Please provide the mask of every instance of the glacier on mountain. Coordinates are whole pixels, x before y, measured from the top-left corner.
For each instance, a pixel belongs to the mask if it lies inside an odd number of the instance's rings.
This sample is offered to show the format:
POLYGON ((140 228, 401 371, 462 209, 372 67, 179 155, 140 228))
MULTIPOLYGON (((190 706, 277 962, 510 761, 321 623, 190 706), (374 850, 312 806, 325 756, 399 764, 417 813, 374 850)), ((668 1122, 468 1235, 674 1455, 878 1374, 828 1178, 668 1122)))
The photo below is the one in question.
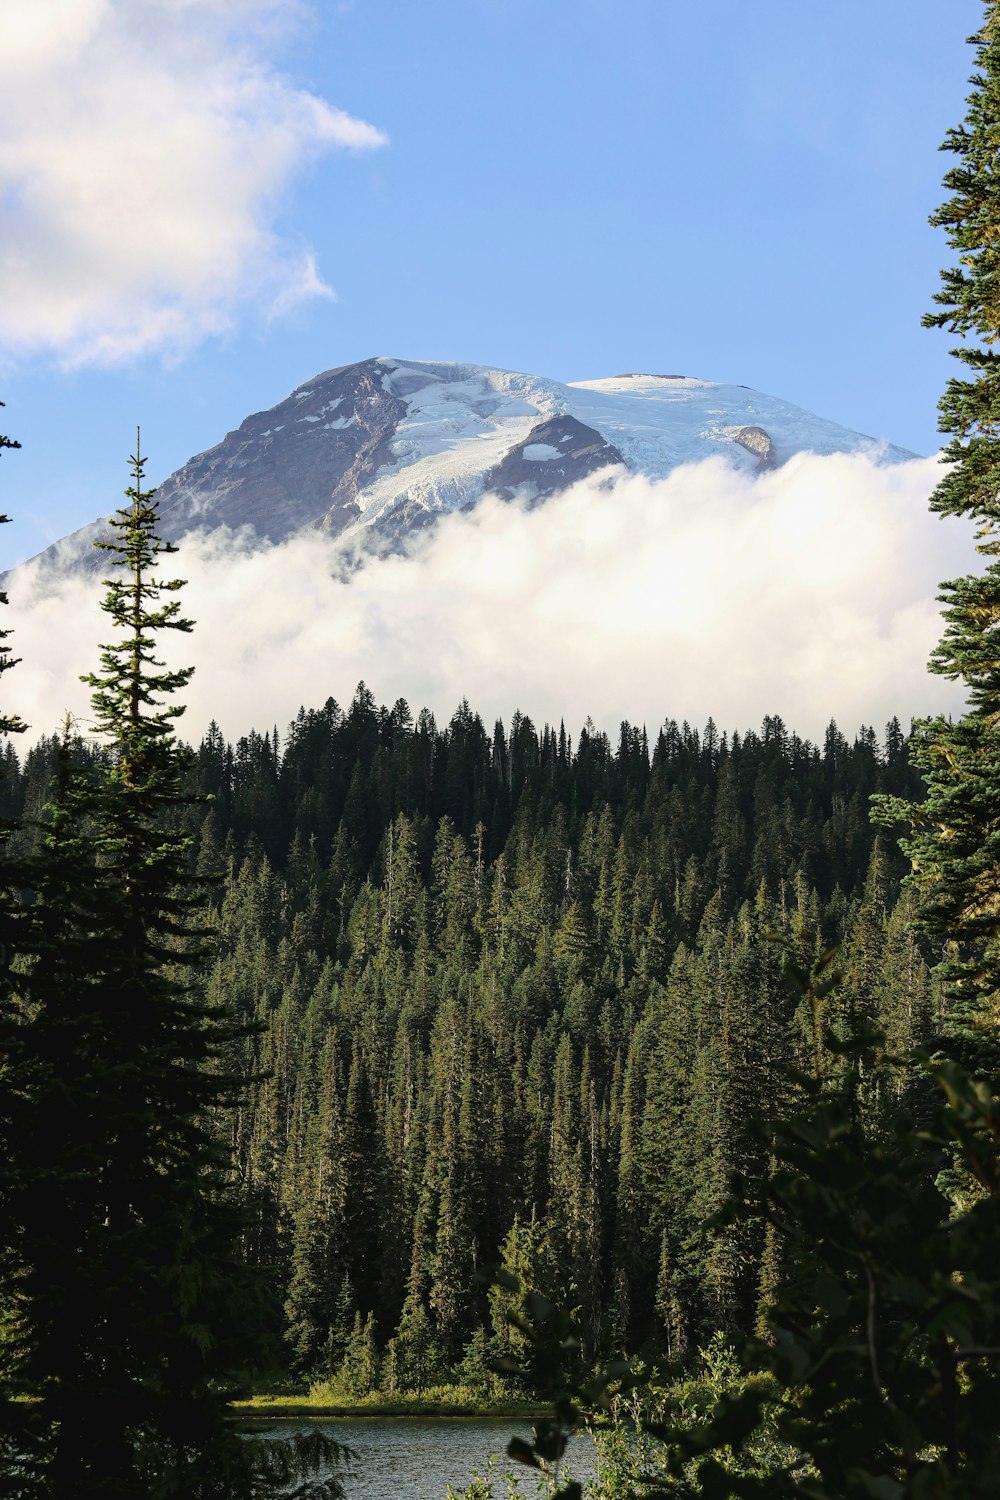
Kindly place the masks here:
MULTIPOLYGON (((865 453, 879 462, 894 463, 913 456, 777 398, 740 386, 676 375, 634 374, 565 383, 535 375, 464 363, 413 361, 383 356, 329 370, 311 379, 270 410, 252 415, 213 448, 193 458, 159 487, 161 529, 166 540, 221 528, 274 543, 313 529, 351 544, 396 549, 444 513, 467 510, 488 493, 534 505, 594 474, 632 472, 658 480, 683 465, 717 455, 747 474, 780 466, 796 454, 865 453)), ((41 553, 42 567, 87 566, 105 523, 97 521, 41 553)))

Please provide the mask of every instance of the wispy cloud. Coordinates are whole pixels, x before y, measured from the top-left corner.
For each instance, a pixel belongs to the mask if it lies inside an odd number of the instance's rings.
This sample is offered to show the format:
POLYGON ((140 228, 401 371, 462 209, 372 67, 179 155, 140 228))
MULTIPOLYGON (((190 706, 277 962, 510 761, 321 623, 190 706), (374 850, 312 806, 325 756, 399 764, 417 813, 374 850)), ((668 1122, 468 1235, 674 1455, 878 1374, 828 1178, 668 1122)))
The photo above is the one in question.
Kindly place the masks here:
MULTIPOLYGON (((925 504, 940 469, 932 459, 882 467, 866 457, 802 455, 775 472, 751 479, 715 459, 677 470, 662 482, 627 476, 608 489, 584 482, 533 511, 489 498, 469 514, 449 516, 407 556, 370 561, 348 582, 335 580, 336 548, 314 535, 256 552, 218 534, 186 542, 174 562, 189 581, 184 608, 198 620, 195 635, 181 639, 179 660, 196 662, 184 732, 195 737, 214 716, 229 735, 288 722, 301 704, 319 705, 331 694, 346 703, 362 676, 382 702, 401 696, 448 716, 464 695, 487 719, 514 709, 579 728, 587 714, 612 732, 623 717, 655 727, 667 716, 746 729, 775 712, 801 733, 818 737, 832 716, 845 730, 962 706, 958 689, 924 669, 940 630, 936 585, 973 565, 972 537, 961 523, 932 517, 925 504)), ((23 664, 5 682, 8 702, 40 731, 53 729, 67 708, 86 714, 86 694, 75 675, 92 667, 102 630, 93 582, 42 580, 27 567, 12 580, 10 618, 23 664)))
POLYGON ((2 234, 0 248, 4 301, 0 345, 9 356, 40 350, 68 364, 117 362, 151 350, 177 354, 231 325, 240 309, 252 304, 266 316, 306 297, 330 295, 309 249, 283 239, 272 229, 278 199, 299 166, 328 149, 366 151, 386 143, 380 129, 295 86, 269 62, 277 42, 301 11, 296 0, 33 0, 4 7, 4 86, 0 96, 2 234))

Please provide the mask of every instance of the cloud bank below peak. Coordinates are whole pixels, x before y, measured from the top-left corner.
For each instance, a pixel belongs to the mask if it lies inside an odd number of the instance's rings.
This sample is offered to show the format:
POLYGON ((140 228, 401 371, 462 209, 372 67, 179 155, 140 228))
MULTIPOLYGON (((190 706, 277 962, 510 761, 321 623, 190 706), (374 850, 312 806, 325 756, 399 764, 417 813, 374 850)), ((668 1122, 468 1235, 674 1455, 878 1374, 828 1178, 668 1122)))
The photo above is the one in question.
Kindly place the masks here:
MULTIPOLYGON (((183 609, 198 622, 194 634, 171 643, 175 662, 196 662, 182 732, 195 739, 214 718, 228 736, 288 723, 301 705, 319 706, 330 694, 345 704, 362 677, 383 703, 401 696, 446 718, 464 697, 489 722, 516 709, 578 730, 588 714, 612 734, 623 717, 654 729, 666 717, 744 729, 777 712, 795 731, 816 739, 833 716, 844 730, 963 707, 959 688, 925 671, 927 658, 942 631, 935 597, 939 581, 977 566, 970 531, 929 514, 926 501, 941 470, 934 459, 884 466, 863 455, 800 455, 770 474, 743 474, 717 458, 681 467, 662 480, 626 474, 609 489, 585 480, 534 509, 489 497, 470 512, 446 516, 404 554, 369 560, 347 580, 337 576, 338 546, 314 532, 261 548, 224 531, 188 538, 174 562, 188 581, 183 609)), ((8 702, 41 733, 53 730, 68 709, 87 719, 87 694, 77 675, 92 668, 106 630, 94 580, 44 575, 28 564, 12 580, 10 619, 22 664, 8 682, 8 702)))
POLYGON ((250 305, 267 318, 307 298, 332 296, 308 248, 284 239, 272 228, 279 196, 302 163, 332 148, 363 152, 386 144, 382 131, 292 84, 268 60, 301 9, 297 0, 36 0, 4 17, 5 85, 0 101, 0 126, 5 142, 0 181, 5 210, 0 266, 6 293, 1 346, 7 355, 52 354, 65 365, 112 364, 149 352, 177 355, 232 325, 239 311, 250 305))

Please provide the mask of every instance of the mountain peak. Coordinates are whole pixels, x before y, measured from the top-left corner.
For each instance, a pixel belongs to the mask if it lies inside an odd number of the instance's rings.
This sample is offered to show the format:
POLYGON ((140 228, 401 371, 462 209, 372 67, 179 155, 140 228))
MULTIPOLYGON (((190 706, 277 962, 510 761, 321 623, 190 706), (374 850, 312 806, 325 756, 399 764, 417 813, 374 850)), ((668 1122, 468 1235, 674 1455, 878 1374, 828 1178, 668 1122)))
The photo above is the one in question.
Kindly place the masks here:
MULTIPOLYGON (((659 478, 683 464, 718 454, 749 473, 777 466, 804 449, 819 453, 876 451, 889 462, 910 456, 776 398, 740 387, 679 375, 636 373, 565 383, 536 375, 481 365, 375 356, 319 373, 269 410, 252 414, 215 446, 190 460, 159 487, 162 534, 174 542, 192 530, 248 529, 262 542, 278 542, 308 529, 395 546, 446 512, 472 507, 486 492, 534 504, 601 470, 619 467, 659 478)), ((57 567, 87 556, 104 523, 94 523, 41 555, 57 567)))

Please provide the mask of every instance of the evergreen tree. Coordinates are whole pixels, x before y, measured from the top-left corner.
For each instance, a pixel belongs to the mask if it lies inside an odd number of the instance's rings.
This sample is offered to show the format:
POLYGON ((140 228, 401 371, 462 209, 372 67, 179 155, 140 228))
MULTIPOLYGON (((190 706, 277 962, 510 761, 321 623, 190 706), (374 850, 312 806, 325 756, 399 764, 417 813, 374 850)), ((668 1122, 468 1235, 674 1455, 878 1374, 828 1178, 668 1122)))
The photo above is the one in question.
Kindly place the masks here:
MULTIPOLYGON (((10 646, 5 643, 12 632, 8 629, 0 629, 0 676, 18 663, 12 656, 10 646)), ((0 735, 23 731, 26 727, 18 715, 0 711, 0 735)), ((0 451, 20 448, 20 442, 0 433, 0 451)), ((0 605, 5 606, 9 603, 6 591, 0 591, 0 605)), ((0 524, 9 523, 10 517, 4 514, 0 516, 0 524)))
POLYGON ((37 1397, 32 1417, 40 1442, 10 1460, 23 1494, 55 1497, 241 1497, 270 1493, 289 1479, 292 1453, 241 1441, 226 1423, 226 1373, 246 1358, 257 1297, 235 1257, 240 1222, 226 1182, 229 1163, 214 1122, 242 1097, 242 1081, 223 1066, 234 1032, 226 1016, 201 998, 194 975, 204 952, 186 885, 190 840, 171 826, 183 804, 180 753, 172 726, 182 709, 166 704, 192 673, 165 668, 155 655, 160 631, 191 629, 173 596, 181 583, 157 579, 158 555, 175 550, 158 540, 152 492, 143 489, 143 461, 137 447, 126 505, 113 517, 112 568, 103 606, 116 632, 90 681, 98 727, 109 748, 108 774, 95 778, 69 735, 61 748, 57 786, 34 875, 36 897, 23 966, 22 1015, 8 1147, 13 1163, 10 1211, 23 1246, 17 1291, 17 1375, 21 1387, 37 1397))
POLYGON ((341 1374, 345 1388, 351 1395, 368 1395, 378 1386, 379 1364, 374 1334, 373 1314, 369 1313, 364 1321, 358 1311, 346 1346, 341 1374))
MULTIPOLYGON (((10 841, 19 829, 19 819, 0 817, 0 852, 4 858, 0 875, 0 1144, 13 1138, 12 1108, 15 1095, 20 1035, 17 985, 12 973, 24 923, 17 892, 18 876, 10 857, 10 841)), ((11 1365, 16 1363, 16 1349, 11 1348, 12 1336, 16 1336, 17 1302, 15 1287, 22 1270, 21 1250, 11 1212, 12 1162, 9 1154, 4 1155, 0 1169, 0 1468, 26 1453, 32 1437, 25 1426, 23 1406, 14 1399, 16 1391, 10 1383, 11 1365)), ((0 709, 0 736, 4 739, 27 728, 19 716, 2 705, 0 709)), ((0 628, 0 678, 17 663, 7 642, 12 631, 0 628)), ((17 441, 0 434, 0 451, 21 447, 17 441)), ((17 768, 15 758, 5 763, 6 781, 17 768)), ((0 607, 8 604, 7 594, 0 590, 0 607)), ((0 514, 0 525, 11 518, 0 514)), ((6 800, 8 786, 0 786, 6 800)))
POLYGON ((942 717, 921 724, 915 754, 925 774, 926 794, 918 805, 882 798, 876 814, 885 821, 911 820, 912 832, 904 847, 912 862, 920 897, 919 920, 936 942, 949 945, 938 971, 947 991, 949 1030, 977 1032, 1000 1021, 1000 824, 995 813, 1000 787, 1000 660, 996 650, 1000 619, 1000 351, 1000 238, 1000 160, 996 149, 1000 125, 1000 2, 989 0, 975 44, 976 64, 965 122, 949 132, 943 147, 959 159, 943 178, 951 195, 931 219, 945 228, 959 264, 944 272, 936 301, 941 307, 924 320, 958 335, 963 342, 954 352, 971 373, 969 378, 951 378, 940 404, 941 430, 952 435, 944 454, 949 466, 930 503, 940 515, 965 517, 976 523, 977 549, 987 560, 985 571, 943 584, 945 631, 930 661, 932 669, 967 686, 968 710, 956 723, 942 717))

